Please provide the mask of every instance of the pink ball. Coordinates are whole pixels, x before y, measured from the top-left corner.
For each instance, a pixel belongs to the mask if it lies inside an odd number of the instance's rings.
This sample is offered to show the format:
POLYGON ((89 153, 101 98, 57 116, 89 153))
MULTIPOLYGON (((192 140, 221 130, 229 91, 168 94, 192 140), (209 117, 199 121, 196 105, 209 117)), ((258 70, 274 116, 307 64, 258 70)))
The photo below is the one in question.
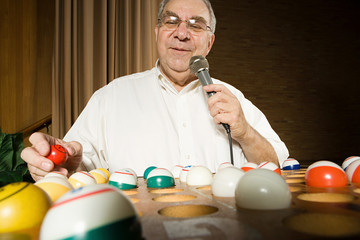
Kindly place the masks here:
POLYGON ((348 178, 349 182, 354 183, 360 183, 360 159, 355 161, 354 161, 349 165, 347 166, 346 170, 346 174, 348 178))
POLYGON ((312 187, 323 187, 321 188, 330 187, 345 187, 347 184, 347 177, 344 171, 340 166, 333 162, 329 161, 323 161, 318 161, 310 165, 307 169, 305 176, 306 184, 312 187))

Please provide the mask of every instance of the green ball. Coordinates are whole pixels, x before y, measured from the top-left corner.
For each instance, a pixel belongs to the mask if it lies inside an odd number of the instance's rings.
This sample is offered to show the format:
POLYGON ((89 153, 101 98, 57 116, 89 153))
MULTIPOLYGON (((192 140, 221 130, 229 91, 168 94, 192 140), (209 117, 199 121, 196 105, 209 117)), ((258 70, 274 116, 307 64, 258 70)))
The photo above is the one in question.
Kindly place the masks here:
POLYGON ((144 179, 147 179, 147 177, 149 174, 153 169, 158 168, 154 166, 151 166, 149 167, 144 171, 144 176, 143 174, 144 179))
POLYGON ((166 188, 174 186, 175 184, 174 178, 169 176, 152 176, 154 177, 150 177, 147 181, 147 187, 150 188, 166 188))

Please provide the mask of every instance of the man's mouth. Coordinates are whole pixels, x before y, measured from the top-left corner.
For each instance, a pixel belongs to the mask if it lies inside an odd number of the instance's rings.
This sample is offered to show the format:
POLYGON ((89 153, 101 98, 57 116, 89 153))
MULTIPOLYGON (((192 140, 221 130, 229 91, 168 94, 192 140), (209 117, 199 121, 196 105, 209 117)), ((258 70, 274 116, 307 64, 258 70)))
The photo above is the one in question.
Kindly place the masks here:
POLYGON ((173 47, 170 49, 180 52, 190 52, 190 50, 182 48, 179 48, 173 47))

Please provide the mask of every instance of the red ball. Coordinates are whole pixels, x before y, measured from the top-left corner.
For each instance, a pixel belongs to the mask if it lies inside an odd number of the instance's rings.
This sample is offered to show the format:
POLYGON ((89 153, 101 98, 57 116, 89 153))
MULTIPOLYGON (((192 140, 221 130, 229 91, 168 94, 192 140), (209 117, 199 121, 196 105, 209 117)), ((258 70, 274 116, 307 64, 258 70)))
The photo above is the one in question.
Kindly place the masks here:
POLYGON ((58 145, 54 144, 56 145, 51 145, 50 154, 46 157, 50 160, 56 165, 61 165, 65 163, 68 157, 68 154, 65 148, 60 145, 58 145))
POLYGON ((307 170, 305 176, 306 184, 311 187, 319 187, 323 188, 328 187, 345 187, 347 184, 347 177, 343 169, 335 163, 328 161, 319 161, 310 165, 307 170))

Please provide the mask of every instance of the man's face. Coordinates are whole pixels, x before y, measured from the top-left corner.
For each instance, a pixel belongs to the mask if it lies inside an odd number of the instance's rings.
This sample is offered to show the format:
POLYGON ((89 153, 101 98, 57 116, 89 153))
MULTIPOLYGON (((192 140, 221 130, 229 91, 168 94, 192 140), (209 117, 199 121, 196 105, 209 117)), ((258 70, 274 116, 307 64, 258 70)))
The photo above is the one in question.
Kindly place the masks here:
MULTIPOLYGON (((171 30, 162 25, 156 27, 155 30, 158 54, 159 55, 160 67, 165 74, 169 76, 173 73, 185 73, 190 74, 189 63, 191 57, 197 55, 207 56, 213 44, 215 36, 210 31, 194 32, 187 29, 187 23, 183 22, 176 28, 171 30)), ((210 17, 208 9, 202 0, 171 0, 164 8, 163 14, 169 14, 173 15, 175 14, 182 20, 197 19, 201 19, 205 21, 207 25, 210 25, 210 17)))

